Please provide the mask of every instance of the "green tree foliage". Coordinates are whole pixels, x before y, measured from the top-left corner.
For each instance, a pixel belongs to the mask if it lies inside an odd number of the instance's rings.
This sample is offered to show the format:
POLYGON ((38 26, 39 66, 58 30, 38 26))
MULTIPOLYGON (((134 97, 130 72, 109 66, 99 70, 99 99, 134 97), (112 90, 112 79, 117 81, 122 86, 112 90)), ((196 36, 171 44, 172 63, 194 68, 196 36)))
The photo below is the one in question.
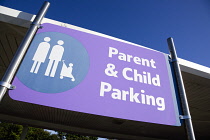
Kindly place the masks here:
POLYGON ((29 127, 25 140, 60 140, 58 136, 55 134, 51 135, 50 132, 43 130, 45 129, 39 128, 29 127))
MULTIPOLYGON (((45 129, 39 128, 29 127, 28 130, 25 140, 65 140, 96 140, 99 138, 90 136, 85 136, 77 134, 73 134, 61 132, 59 132, 56 134, 52 134, 48 131, 43 130, 45 129)), ((10 123, 0 122, 0 140, 20 140, 21 134, 22 134, 23 126, 21 125, 10 123)))
POLYGON ((20 125, 9 123, 1 122, 0 125, 0 139, 3 140, 19 140, 20 138, 20 136, 22 132, 23 127, 20 125))
POLYGON ((60 132, 58 132, 58 135, 61 140, 62 138, 68 140, 97 140, 98 138, 97 137, 89 136, 84 136, 79 134, 75 134, 60 132))

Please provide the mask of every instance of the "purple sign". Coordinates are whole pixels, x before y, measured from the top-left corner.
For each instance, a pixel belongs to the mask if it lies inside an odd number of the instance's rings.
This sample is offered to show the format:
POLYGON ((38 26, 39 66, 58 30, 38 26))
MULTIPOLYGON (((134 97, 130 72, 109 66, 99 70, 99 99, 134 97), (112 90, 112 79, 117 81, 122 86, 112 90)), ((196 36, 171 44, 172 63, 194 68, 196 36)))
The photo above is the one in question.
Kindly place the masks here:
POLYGON ((174 88, 167 55, 150 49, 104 37, 81 31, 58 26, 46 23, 42 25, 43 29, 39 29, 24 59, 12 84, 16 86, 16 89, 9 92, 10 98, 20 101, 52 107, 68 110, 92 114, 117 118, 154 123, 170 125, 180 126, 179 117, 174 88))

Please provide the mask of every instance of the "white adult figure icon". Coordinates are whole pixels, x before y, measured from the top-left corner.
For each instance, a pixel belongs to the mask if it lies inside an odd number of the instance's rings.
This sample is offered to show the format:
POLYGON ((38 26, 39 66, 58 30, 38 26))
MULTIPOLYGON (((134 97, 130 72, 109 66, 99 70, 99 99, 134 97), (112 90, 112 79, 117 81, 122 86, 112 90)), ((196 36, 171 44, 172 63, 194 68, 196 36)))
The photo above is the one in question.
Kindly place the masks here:
POLYGON ((63 46, 60 46, 64 44, 65 43, 61 40, 60 39, 57 43, 59 44, 54 46, 53 47, 49 57, 50 60, 48 64, 47 68, 45 72, 45 76, 49 76, 50 74, 50 77, 54 77, 56 72, 59 61, 61 61, 64 51, 64 50, 63 46))
POLYGON ((34 62, 31 68, 30 72, 33 73, 37 74, 40 66, 42 62, 43 63, 44 63, 47 55, 50 48, 50 44, 48 43, 51 39, 49 37, 45 37, 44 40, 46 42, 41 42, 38 46, 36 51, 34 55, 32 60, 34 61, 34 62))

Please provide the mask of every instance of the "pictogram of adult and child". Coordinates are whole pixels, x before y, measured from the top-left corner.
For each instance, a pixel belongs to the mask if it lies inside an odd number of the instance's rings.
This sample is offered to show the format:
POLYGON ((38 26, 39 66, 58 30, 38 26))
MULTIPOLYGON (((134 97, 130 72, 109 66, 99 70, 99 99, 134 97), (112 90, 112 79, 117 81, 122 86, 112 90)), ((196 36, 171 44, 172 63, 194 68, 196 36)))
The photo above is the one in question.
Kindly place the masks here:
MULTIPOLYGON (((69 63, 69 67, 68 65, 67 67, 63 59, 62 58, 64 51, 64 47, 62 46, 64 43, 64 41, 60 40, 58 40, 56 45, 53 46, 49 56, 49 62, 48 64, 44 75, 46 76, 55 77, 55 73, 56 73, 59 62, 62 60, 63 65, 62 66, 60 74, 60 79, 64 79, 62 78, 67 77, 71 78, 72 81, 75 81, 75 79, 73 75, 72 76, 73 67, 73 63, 69 63)), ((51 38, 49 37, 45 37, 44 40, 44 42, 41 42, 38 46, 36 52, 35 52, 32 60, 34 61, 34 62, 31 68, 30 72, 36 74, 38 73, 40 66, 43 63, 45 63, 45 61, 51 46, 49 42, 50 42, 51 38)))

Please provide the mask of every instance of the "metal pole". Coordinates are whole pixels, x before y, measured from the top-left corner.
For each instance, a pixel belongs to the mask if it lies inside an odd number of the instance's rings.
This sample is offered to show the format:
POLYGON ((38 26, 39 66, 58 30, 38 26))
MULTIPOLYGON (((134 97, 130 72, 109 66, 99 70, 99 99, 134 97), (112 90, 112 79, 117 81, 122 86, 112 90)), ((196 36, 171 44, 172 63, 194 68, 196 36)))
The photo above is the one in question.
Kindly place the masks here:
POLYGON ((24 140, 28 132, 28 126, 26 125, 24 125, 23 128, 21 135, 20 140, 24 140))
POLYGON ((45 1, 31 25, 26 34, 13 58, 9 66, 2 79, 0 89, 0 103, 9 86, 11 86, 11 84, 10 84, 22 60, 23 59, 26 52, 35 34, 40 26, 40 24, 47 11, 49 7, 50 3, 45 1))
POLYGON ((183 111, 183 115, 179 117, 181 118, 179 119, 184 119, 186 131, 187 131, 188 139, 189 140, 195 140, 195 137, 192 123, 190 113, 187 99, 184 85, 182 77, 181 72, 178 61, 178 58, 176 53, 175 46, 173 40, 173 38, 168 38, 167 40, 170 53, 171 59, 175 73, 176 78, 178 86, 181 102, 183 111))

